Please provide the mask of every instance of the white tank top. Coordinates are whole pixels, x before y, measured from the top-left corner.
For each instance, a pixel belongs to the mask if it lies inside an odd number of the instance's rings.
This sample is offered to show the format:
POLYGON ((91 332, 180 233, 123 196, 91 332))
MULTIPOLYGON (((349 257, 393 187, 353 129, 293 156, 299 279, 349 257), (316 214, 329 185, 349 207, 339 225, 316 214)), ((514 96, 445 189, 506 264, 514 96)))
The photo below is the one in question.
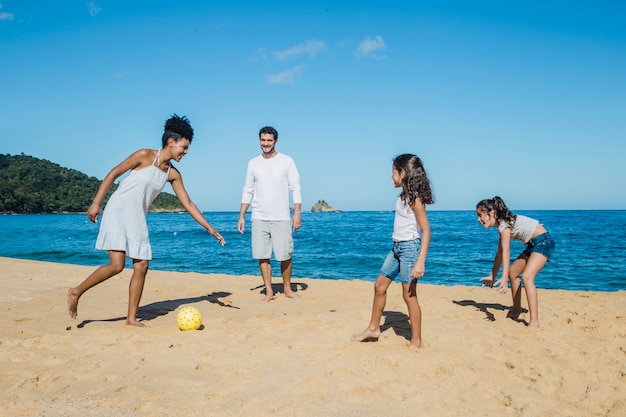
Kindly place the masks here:
POLYGON ((399 196, 396 202, 394 224, 394 228, 392 238, 394 242, 407 241, 411 241, 420 237, 420 229, 413 211, 399 196))

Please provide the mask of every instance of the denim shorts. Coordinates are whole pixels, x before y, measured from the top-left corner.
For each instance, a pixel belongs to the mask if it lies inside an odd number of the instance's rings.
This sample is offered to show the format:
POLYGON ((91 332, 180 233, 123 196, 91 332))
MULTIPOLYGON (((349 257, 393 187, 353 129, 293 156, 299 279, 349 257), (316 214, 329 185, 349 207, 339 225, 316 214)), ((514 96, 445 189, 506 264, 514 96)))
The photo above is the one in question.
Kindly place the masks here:
POLYGON ((409 241, 394 242, 392 248, 388 254, 380 270, 380 274, 392 280, 394 280, 400 273, 400 279, 402 284, 409 284, 416 281, 412 276, 412 270, 417 260, 417 256, 420 248, 421 238, 417 238, 417 239, 409 241))
POLYGON ((549 261, 553 254, 555 247, 555 243, 552 239, 547 232, 537 236, 529 241, 526 245, 526 249, 521 253, 529 257, 530 257, 531 253, 538 253, 546 257, 548 261, 549 261))

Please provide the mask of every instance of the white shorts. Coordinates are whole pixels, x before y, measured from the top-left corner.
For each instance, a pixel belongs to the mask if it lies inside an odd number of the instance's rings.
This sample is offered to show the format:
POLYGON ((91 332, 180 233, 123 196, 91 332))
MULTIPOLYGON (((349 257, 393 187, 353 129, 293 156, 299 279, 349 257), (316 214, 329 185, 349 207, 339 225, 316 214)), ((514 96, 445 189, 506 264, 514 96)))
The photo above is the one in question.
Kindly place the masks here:
POLYGON ((274 257, 277 261, 285 261, 291 259, 294 247, 292 232, 291 221, 271 221, 251 219, 252 226, 251 230, 252 242, 252 253, 254 259, 270 259, 273 249, 274 257))

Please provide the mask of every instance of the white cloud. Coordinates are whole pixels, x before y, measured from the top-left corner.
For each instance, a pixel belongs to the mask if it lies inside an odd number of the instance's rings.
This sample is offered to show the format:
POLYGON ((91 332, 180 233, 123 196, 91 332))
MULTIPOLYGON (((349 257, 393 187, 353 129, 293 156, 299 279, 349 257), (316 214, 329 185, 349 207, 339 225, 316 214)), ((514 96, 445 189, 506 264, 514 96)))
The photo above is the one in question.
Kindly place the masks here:
POLYGON ((97 15, 98 14, 103 10, 92 1, 91 1, 87 3, 87 5, 89 13, 92 17, 97 15))
POLYGON ((336 43, 336 47, 339 49, 343 49, 351 45, 353 42, 352 40, 346 39, 347 40, 340 41, 336 43))
POLYGON ((291 57, 296 56, 303 54, 307 54, 312 57, 319 52, 323 52, 327 50, 325 43, 321 41, 313 40, 309 40, 306 42, 291 48, 281 51, 276 51, 272 53, 274 57, 279 60, 284 60, 291 57))
MULTIPOLYGON (((5 20, 13 20, 14 17, 13 13, 7 12, 0 12, 0 21, 5 20)), ((4 8, 3 7, 2 3, 1 5, 0 3, 0 9, 4 8)))
POLYGON ((119 79, 127 78, 131 73, 132 72, 127 70, 123 70, 115 73, 113 75, 114 78, 119 79))
POLYGON ((267 83, 272 84, 279 84, 294 83, 298 75, 304 66, 300 65, 293 68, 289 70, 276 74, 272 75, 267 78, 267 83))
POLYGON ((380 54, 386 50, 386 45, 384 41, 380 35, 378 35, 373 38, 367 37, 366 39, 359 43, 356 52, 357 56, 364 57, 377 57, 381 58, 385 56, 380 54))
POLYGON ((268 52, 267 48, 260 48, 255 51, 253 55, 250 59, 252 61, 262 61, 266 62, 269 61, 268 56, 268 52))

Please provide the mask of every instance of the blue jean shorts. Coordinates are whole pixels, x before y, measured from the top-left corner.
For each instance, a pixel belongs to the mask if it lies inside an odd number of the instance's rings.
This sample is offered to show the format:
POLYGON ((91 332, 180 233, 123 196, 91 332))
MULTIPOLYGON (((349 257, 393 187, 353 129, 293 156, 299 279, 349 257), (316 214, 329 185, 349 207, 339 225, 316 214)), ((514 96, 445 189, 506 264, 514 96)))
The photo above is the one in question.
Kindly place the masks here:
POLYGON ((412 270, 417 260, 417 256, 420 248, 421 238, 417 238, 417 239, 409 241, 394 242, 392 248, 388 254, 380 270, 380 274, 392 280, 394 280, 400 273, 400 279, 402 284, 409 284, 416 281, 416 279, 412 278, 412 270))
POLYGON ((530 257, 531 253, 538 253, 546 257, 548 261, 549 261, 553 254, 555 247, 555 243, 554 241, 547 232, 537 236, 529 241, 526 245, 526 249, 521 253, 529 257, 530 257))

